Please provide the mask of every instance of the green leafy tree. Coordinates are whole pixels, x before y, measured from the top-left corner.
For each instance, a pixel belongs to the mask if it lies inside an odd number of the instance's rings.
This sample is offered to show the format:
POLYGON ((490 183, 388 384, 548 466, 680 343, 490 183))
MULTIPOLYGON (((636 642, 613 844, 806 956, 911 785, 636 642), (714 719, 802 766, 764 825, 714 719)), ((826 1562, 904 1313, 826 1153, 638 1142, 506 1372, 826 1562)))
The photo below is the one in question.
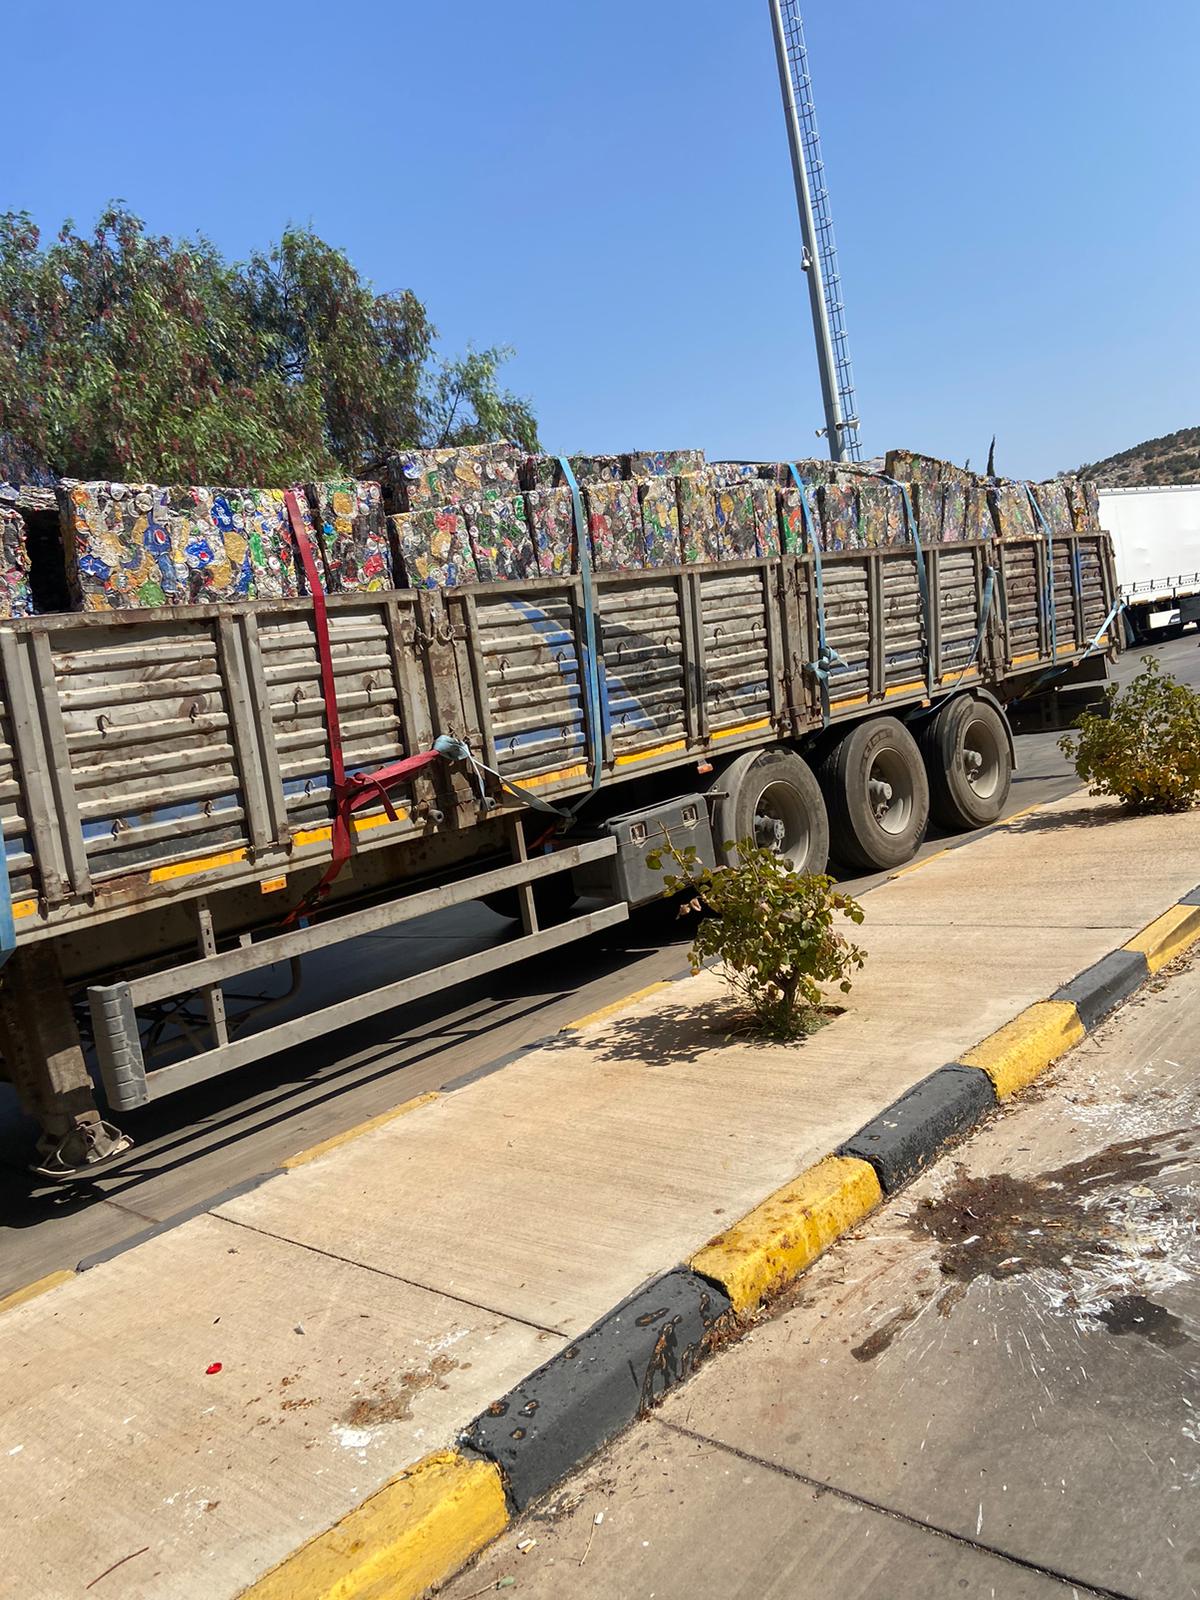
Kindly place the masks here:
POLYGON ((1077 735, 1066 734, 1058 743, 1094 795, 1111 795, 1123 801, 1131 810, 1143 812, 1170 812, 1190 809, 1200 798, 1200 695, 1161 670, 1156 658, 1145 656, 1142 671, 1122 692, 1116 684, 1107 687, 1104 715, 1085 713, 1076 721, 1077 735))
POLYGON ((179 241, 151 234, 127 208, 114 204, 86 235, 68 223, 48 245, 26 213, 0 214, 0 436, 7 435, 14 455, 39 460, 61 475, 169 482, 286 482, 315 472, 361 472, 390 448, 513 437, 536 449, 538 433, 528 403, 500 388, 496 372, 509 352, 498 348, 444 363, 435 356, 435 332, 419 299, 408 291, 380 293, 361 277, 345 255, 308 230, 289 228, 276 246, 232 265, 203 237, 179 241))
MULTIPOLYGON (((666 851, 679 870, 664 873, 665 895, 683 897, 681 911, 702 914, 688 958, 694 974, 710 956, 720 959, 725 979, 748 1007, 760 1032, 788 1040, 812 1031, 823 996, 823 985, 834 983, 845 994, 852 988, 852 973, 863 967, 865 956, 834 924, 839 916, 861 925, 864 911, 850 896, 837 892, 831 877, 797 872, 790 860, 747 839, 737 846, 737 865, 710 867, 699 861, 694 845, 681 851, 669 844, 666 851)), ((652 870, 663 870, 662 852, 654 852, 646 859, 652 870)))

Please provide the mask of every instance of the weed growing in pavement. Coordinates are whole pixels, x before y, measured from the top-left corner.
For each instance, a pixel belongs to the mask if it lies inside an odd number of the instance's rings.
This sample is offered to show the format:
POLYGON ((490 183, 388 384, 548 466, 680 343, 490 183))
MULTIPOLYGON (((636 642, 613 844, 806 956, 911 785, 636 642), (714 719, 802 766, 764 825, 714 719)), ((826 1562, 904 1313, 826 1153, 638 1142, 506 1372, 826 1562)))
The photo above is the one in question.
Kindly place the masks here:
POLYGON ((1113 795, 1138 812, 1174 812, 1192 808, 1200 797, 1200 695, 1161 670, 1156 658, 1143 657, 1144 670, 1122 691, 1114 684, 1105 691, 1106 705, 1104 715, 1085 713, 1076 721, 1077 735, 1066 734, 1059 742, 1060 748, 1074 763, 1079 776, 1087 781, 1091 795, 1113 795))
POLYGON ((664 872, 665 896, 683 896, 680 915, 700 913, 701 917, 688 958, 694 974, 709 956, 719 958, 726 981, 749 1008, 756 1032, 778 1039, 795 1039, 811 1032, 822 1022, 823 985, 835 983, 844 994, 851 990, 853 973, 863 966, 865 957, 834 925, 838 916, 860 925, 864 914, 856 900, 835 890, 831 877, 797 872, 790 860, 747 839, 737 846, 738 865, 710 867, 699 861, 694 845, 679 851, 672 843, 646 857, 651 870, 664 872), (677 870, 664 869, 663 854, 670 856, 677 870))

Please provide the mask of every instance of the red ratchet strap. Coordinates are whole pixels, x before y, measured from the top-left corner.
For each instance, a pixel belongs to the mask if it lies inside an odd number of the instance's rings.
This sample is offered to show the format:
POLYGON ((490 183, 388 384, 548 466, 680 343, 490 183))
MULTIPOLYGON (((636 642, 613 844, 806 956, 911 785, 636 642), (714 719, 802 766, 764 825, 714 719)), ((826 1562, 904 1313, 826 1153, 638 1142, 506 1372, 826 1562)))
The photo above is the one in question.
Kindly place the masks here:
POLYGON ((390 820, 399 820, 387 790, 442 758, 435 750, 424 752, 365 773, 346 777, 325 594, 308 530, 307 519, 301 509, 294 490, 287 490, 285 498, 292 534, 298 549, 312 602, 321 684, 328 734, 333 804, 331 861, 320 881, 286 918, 282 926, 292 925, 322 900, 348 861, 351 853, 351 822, 353 810, 369 802, 381 802, 390 820))

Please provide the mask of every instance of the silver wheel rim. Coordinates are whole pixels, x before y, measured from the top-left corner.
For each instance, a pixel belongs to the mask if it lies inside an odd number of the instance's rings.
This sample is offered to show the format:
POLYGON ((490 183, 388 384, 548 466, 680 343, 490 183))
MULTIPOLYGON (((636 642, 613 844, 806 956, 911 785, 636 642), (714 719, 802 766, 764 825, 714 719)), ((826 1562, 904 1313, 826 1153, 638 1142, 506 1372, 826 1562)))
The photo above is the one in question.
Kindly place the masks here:
POLYGON ((1002 759, 995 729, 981 718, 968 723, 963 734, 963 765, 967 782, 976 796, 984 800, 993 799, 1001 783, 1002 759))
POLYGON ((876 753, 872 761, 867 780, 868 802, 878 826, 888 835, 901 835, 908 829, 914 812, 915 800, 913 777, 909 764, 898 750, 884 747, 876 753))
POLYGON ((754 804, 753 832, 755 844, 761 848, 767 848, 803 867, 810 849, 810 821, 801 794, 790 784, 782 781, 768 784, 760 792, 754 804))

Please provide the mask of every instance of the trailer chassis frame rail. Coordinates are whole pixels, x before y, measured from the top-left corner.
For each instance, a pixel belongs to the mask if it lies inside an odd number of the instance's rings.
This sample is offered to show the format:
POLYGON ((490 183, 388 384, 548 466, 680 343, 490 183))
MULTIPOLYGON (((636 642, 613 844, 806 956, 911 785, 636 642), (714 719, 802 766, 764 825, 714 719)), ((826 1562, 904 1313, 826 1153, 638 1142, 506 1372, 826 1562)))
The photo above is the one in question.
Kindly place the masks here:
POLYGON ((622 900, 548 928, 538 928, 532 893, 532 883, 615 854, 617 842, 611 837, 563 848, 547 855, 524 860, 250 944, 126 981, 89 987, 87 995, 100 1073, 109 1105, 115 1111, 130 1110, 184 1088, 456 984, 483 975, 627 920, 629 907, 622 900), (224 980, 511 888, 521 895, 523 934, 494 947, 430 969, 236 1040, 218 1039, 216 1047, 148 1071, 141 1042, 137 1007, 181 995, 217 992, 224 980))

